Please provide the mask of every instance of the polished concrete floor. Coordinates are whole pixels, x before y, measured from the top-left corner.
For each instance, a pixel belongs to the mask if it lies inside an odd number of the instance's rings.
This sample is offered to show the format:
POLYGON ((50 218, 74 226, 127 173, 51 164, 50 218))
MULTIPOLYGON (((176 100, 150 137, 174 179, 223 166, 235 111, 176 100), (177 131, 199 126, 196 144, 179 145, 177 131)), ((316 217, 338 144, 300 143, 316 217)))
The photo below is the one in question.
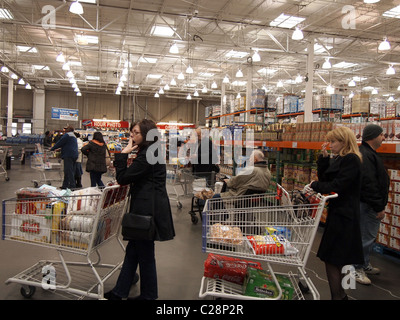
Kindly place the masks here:
MULTIPOLYGON (((203 268, 207 253, 203 253, 201 247, 201 223, 192 224, 189 213, 190 205, 190 198, 183 198, 182 203, 184 208, 178 209, 174 201, 171 202, 176 233, 175 240, 156 243, 156 253, 159 294, 159 300, 199 300, 199 290, 203 272, 203 268)), ((20 294, 21 285, 14 283, 6 285, 5 281, 40 261, 58 259, 57 251, 53 249, 24 243, 1 240, 0 245, 0 300, 21 300, 26 299, 20 294)), ((355 289, 346 290, 350 300, 400 300, 400 259, 374 253, 371 259, 373 265, 381 269, 381 275, 371 276, 372 284, 368 286, 357 284, 355 289)), ((33 187, 32 179, 39 179, 39 173, 29 167, 29 159, 24 166, 14 160, 8 173, 10 180, 6 181, 0 175, 0 191, 2 200, 8 199, 14 196, 17 189, 24 187, 33 187)), ((323 230, 319 227, 306 268, 308 274, 318 290, 321 300, 330 300, 330 294, 323 263, 315 256, 323 230)), ((101 251, 102 263, 116 263, 122 260, 124 254, 118 243, 114 240, 102 246, 101 251)), ((30 299, 35 300, 48 300, 74 298, 74 296, 64 296, 50 290, 44 290, 40 287, 30 299)), ((117 273, 106 282, 105 291, 110 290, 115 282, 117 273)), ((66 260, 81 261, 82 257, 75 254, 66 254, 66 260)), ((273 266, 274 271, 287 272, 288 266, 273 266)), ((83 187, 89 187, 89 178, 86 172, 83 177, 83 187)), ((77 283, 89 279, 84 275, 76 272, 81 277, 73 280, 77 283)), ((131 296, 138 295, 139 285, 134 285, 131 291, 131 296)), ((313 297, 309 294, 305 294, 306 300, 313 297)), ((103 181, 109 181, 110 177, 103 177, 103 181)), ((53 184, 60 187, 61 182, 53 184)))

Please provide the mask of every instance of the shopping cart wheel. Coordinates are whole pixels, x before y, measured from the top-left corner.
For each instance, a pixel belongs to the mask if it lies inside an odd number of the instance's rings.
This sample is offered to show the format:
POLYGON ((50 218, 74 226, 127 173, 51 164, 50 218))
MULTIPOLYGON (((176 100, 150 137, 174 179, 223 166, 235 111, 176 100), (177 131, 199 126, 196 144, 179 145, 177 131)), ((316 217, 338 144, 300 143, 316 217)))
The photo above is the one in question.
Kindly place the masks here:
POLYGON ((192 223, 196 225, 197 224, 199 219, 198 218, 197 216, 193 215, 192 214, 191 219, 192 223))
POLYGON ((26 298, 31 298, 34 294, 36 290, 36 287, 32 286, 22 286, 20 290, 21 295, 26 298))
POLYGON ((7 177, 6 176, 5 181, 9 181, 10 179, 11 178, 7 177))
POLYGON ((37 181, 34 181, 33 183, 35 188, 38 188, 39 185, 37 181))

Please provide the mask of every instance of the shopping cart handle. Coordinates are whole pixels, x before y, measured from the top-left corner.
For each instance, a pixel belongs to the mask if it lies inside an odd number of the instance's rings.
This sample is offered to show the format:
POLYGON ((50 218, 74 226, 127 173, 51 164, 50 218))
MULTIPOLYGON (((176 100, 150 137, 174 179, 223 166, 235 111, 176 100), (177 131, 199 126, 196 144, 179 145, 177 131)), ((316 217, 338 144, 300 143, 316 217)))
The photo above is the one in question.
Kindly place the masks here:
MULTIPOLYGON (((317 194, 320 195, 322 197, 324 197, 326 199, 330 199, 337 198, 339 194, 332 192, 328 195, 323 195, 319 193, 317 194)), ((315 192, 311 187, 310 188, 311 182, 310 184, 306 185, 303 190, 306 193, 310 193, 315 192)))

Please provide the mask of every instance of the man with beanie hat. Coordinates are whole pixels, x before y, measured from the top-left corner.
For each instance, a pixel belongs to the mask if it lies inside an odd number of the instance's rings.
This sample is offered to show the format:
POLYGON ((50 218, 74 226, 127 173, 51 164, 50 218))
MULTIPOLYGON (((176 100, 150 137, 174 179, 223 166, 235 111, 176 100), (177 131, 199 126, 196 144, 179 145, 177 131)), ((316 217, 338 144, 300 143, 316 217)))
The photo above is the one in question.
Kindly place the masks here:
POLYGON ((362 240, 364 255, 364 265, 355 265, 356 273, 355 271, 356 281, 362 284, 371 284, 371 281, 366 274, 379 274, 380 270, 371 266, 370 261, 370 253, 378 232, 381 220, 385 215, 384 211, 388 200, 389 182, 389 177, 386 171, 382 160, 376 151, 385 139, 382 128, 375 124, 369 124, 364 127, 362 138, 362 143, 359 148, 362 155, 362 175, 360 211, 360 220, 362 240))

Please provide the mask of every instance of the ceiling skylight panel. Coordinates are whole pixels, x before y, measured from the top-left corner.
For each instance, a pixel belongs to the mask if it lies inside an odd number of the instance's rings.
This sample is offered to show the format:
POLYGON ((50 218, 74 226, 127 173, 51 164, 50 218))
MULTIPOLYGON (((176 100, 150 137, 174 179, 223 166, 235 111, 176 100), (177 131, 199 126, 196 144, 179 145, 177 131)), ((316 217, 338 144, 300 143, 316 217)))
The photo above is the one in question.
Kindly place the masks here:
POLYGON ((398 6, 393 8, 383 13, 382 15, 386 17, 395 18, 400 18, 400 5, 398 6))
POLYGON ((144 57, 140 57, 139 60, 139 62, 145 63, 149 63, 154 64, 158 61, 157 60, 156 58, 144 57))
POLYGON ((247 52, 243 52, 232 50, 230 51, 226 54, 226 57, 231 58, 243 58, 250 54, 247 52))
POLYGON ((14 18, 12 14, 8 9, 0 8, 0 19, 4 19, 9 20, 15 19, 14 18))
POLYGON ((335 64, 331 67, 336 68, 341 68, 343 69, 353 67, 359 65, 355 63, 341 62, 339 63, 335 64))
POLYGON ((36 53, 38 52, 36 48, 35 47, 27 46, 17 46, 17 51, 22 52, 36 53))
POLYGON ((274 20, 270 22, 270 26, 277 26, 285 28, 292 28, 298 24, 305 20, 305 18, 293 16, 286 15, 282 13, 279 17, 275 18, 274 20))
POLYGON ((156 25, 152 27, 151 30, 150 34, 156 36, 171 37, 174 35, 175 31, 175 30, 168 26, 156 26, 156 25))

